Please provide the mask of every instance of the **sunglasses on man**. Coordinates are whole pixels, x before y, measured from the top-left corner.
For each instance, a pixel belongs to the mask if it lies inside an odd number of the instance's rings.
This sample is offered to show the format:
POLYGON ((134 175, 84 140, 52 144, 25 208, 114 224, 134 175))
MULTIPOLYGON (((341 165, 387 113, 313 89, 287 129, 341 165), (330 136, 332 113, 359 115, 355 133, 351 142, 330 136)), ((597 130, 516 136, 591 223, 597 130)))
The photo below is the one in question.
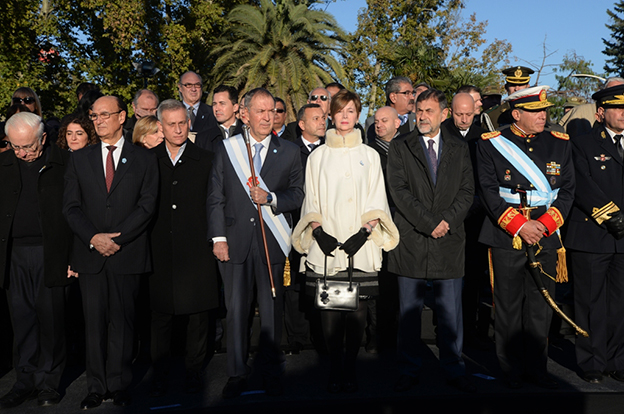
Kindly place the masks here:
POLYGON ((0 140, 0 149, 4 149, 8 147, 9 145, 9 141, 5 140, 0 140))
POLYGON ((320 99, 322 101, 326 101, 328 100, 328 96, 324 95, 311 95, 310 97, 310 101, 314 101, 320 99))
POLYGON ((31 97, 20 98, 18 97, 13 97, 12 99, 12 103, 15 104, 22 104, 26 105, 35 103, 35 98, 31 97))

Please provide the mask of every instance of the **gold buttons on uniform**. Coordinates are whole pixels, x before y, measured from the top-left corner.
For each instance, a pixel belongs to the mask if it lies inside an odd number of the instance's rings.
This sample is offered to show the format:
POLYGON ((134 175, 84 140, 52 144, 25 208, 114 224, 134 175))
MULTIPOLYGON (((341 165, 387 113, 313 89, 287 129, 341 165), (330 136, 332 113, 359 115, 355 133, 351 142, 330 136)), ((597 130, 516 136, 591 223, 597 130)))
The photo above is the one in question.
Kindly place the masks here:
POLYGON ((605 164, 604 166, 603 164, 600 168, 602 169, 600 170, 605 170, 606 168, 605 164))
POLYGON ((527 143, 530 143, 531 141, 530 137, 529 139, 528 137, 526 140, 527 143))
POLYGON ((533 148, 531 147, 527 149, 530 151, 528 152, 533 152, 533 148))

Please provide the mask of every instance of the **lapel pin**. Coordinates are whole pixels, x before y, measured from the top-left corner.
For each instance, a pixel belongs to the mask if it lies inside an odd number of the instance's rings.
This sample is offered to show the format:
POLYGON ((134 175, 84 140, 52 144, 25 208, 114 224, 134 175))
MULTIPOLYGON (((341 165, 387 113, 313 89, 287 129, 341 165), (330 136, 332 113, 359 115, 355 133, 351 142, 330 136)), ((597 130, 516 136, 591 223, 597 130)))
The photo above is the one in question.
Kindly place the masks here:
POLYGON ((122 158, 121 162, 124 164, 128 161, 127 160, 126 158, 122 158))
POLYGON ((361 159, 360 161, 360 165, 363 166, 364 166, 364 163, 361 159))
POLYGON ((276 154, 277 153, 277 149, 274 149, 273 152, 274 153, 276 154))

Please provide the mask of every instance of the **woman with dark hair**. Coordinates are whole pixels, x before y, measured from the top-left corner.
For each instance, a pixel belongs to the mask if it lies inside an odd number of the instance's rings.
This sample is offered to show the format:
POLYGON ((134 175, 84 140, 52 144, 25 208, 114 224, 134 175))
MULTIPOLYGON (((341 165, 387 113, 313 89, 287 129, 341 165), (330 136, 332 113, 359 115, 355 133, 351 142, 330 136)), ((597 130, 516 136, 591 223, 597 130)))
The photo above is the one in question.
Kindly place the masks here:
POLYGON ((25 87, 19 87, 14 93, 12 97, 12 105, 20 104, 26 106, 30 112, 34 113, 42 118, 42 110, 41 106, 40 101, 36 93, 31 88, 25 87))
POLYGON ((93 126, 93 122, 83 117, 73 116, 64 121, 59 130, 59 135, 56 143, 59 147, 74 152, 87 146, 96 144, 98 140, 93 126))
POLYGON ((306 255, 301 270, 306 270, 306 293, 315 293, 316 280, 327 274, 328 280, 348 280, 348 262, 353 262, 353 280, 359 283, 359 305, 356 311, 321 310, 321 323, 330 356, 330 372, 327 390, 331 393, 343 392, 355 392, 357 388, 355 366, 366 323, 367 300, 378 296, 377 272, 381 269, 382 249, 389 251, 398 245, 399 234, 390 214, 379 156, 375 150, 363 144, 361 131, 355 127, 361 110, 361 103, 357 94, 343 89, 332 98, 330 112, 336 127, 326 131, 326 142, 311 153, 307 161, 305 185, 306 194, 301 213, 302 217, 293 232, 293 248, 306 255), (343 243, 338 250, 338 241, 343 243))
POLYGON ((89 111, 95 101, 105 95, 101 91, 97 90, 89 90, 82 96, 78 104, 78 106, 74 114, 83 117, 88 118, 89 111))

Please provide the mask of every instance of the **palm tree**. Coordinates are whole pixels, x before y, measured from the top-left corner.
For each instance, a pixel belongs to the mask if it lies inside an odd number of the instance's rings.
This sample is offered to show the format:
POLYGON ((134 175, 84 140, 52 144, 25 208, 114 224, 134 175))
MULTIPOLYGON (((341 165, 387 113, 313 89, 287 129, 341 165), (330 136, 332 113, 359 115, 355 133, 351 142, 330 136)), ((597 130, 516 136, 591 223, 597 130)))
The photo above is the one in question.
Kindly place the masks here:
POLYGON ((295 0, 261 0, 259 6, 241 5, 234 8, 226 17, 231 29, 219 41, 218 45, 210 55, 216 59, 213 69, 212 77, 216 84, 225 83, 244 91, 259 87, 263 87, 285 100, 289 118, 294 119, 295 111, 306 102, 308 92, 335 79, 340 80, 344 79, 343 69, 336 55, 341 53, 344 33, 331 14, 310 8, 308 2, 301 3, 295 0))

